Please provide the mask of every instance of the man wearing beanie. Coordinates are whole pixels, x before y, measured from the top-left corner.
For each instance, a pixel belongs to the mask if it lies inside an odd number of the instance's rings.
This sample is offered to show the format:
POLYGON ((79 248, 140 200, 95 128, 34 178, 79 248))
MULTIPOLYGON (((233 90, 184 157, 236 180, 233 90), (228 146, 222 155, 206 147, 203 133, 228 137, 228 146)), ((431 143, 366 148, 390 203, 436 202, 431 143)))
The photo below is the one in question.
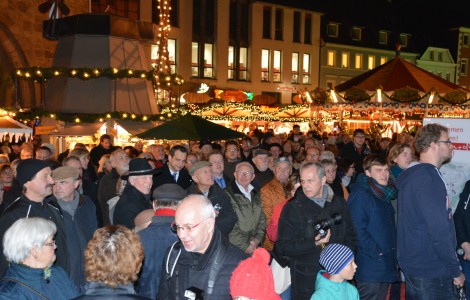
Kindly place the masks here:
POLYGON ((273 274, 269 264, 271 258, 269 253, 263 248, 257 248, 254 252, 252 257, 242 261, 233 272, 230 282, 230 293, 234 299, 246 299, 269 300, 281 300, 280 296, 275 291, 273 274))
MULTIPOLYGON (((0 218, 0 240, 1 242, 6 231, 15 221, 21 218, 35 217, 39 217, 53 221, 57 227, 57 233, 55 237, 55 241, 57 245, 56 253, 56 264, 69 272, 68 263, 68 256, 65 239, 65 235, 63 221, 63 217, 57 203, 53 198, 46 198, 51 195, 54 182, 51 176, 52 172, 47 162, 35 159, 26 159, 19 162, 17 169, 17 179, 23 190, 22 195, 13 202, 4 212, 0 218)), ((3 254, 1 255, 0 264, 0 274, 3 274, 8 265, 3 254)), ((3 242, 0 247, 1 254, 3 252, 3 242)))
POLYGON ((348 247, 340 244, 330 244, 324 248, 324 249, 320 255, 320 265, 324 267, 324 269, 318 273, 315 286, 315 293, 312 295, 311 300, 326 300, 330 299, 355 300, 359 300, 359 294, 356 288, 351 284, 346 281, 352 280, 354 276, 357 267, 354 261, 354 254, 348 247))

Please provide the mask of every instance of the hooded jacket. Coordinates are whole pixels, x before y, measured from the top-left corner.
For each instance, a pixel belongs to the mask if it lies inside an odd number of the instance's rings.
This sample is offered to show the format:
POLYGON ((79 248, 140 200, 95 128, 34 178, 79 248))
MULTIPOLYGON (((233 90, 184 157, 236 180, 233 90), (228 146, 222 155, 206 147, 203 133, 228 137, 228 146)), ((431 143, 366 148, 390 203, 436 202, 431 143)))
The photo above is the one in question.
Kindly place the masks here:
POLYGON ((309 300, 335 300, 339 299, 346 300, 359 300, 359 294, 357 289, 353 285, 346 281, 340 282, 335 282, 328 279, 324 276, 328 273, 323 270, 318 273, 316 280, 315 292, 309 300))

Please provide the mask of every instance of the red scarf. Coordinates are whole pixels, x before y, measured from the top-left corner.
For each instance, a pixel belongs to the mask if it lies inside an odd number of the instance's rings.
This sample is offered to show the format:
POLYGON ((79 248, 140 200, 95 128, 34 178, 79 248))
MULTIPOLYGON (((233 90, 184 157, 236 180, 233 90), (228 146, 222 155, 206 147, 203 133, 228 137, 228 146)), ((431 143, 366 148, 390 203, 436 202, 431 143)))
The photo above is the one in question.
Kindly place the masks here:
POLYGON ((158 209, 155 213, 155 216, 175 216, 175 211, 174 209, 164 208, 160 208, 162 209, 158 209))

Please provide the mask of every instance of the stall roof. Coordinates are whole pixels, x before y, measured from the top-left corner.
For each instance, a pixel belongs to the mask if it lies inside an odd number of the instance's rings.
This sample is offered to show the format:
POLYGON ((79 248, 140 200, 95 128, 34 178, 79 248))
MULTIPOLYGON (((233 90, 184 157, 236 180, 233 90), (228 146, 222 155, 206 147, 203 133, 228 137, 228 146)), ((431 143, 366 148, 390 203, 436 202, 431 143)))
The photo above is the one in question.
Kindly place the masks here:
POLYGON ((66 122, 64 128, 64 130, 59 132, 51 132, 50 135, 61 136, 91 136, 95 134, 103 124, 105 122, 91 123, 78 123, 80 124, 70 122, 66 122))
POLYGON ((153 122, 144 122, 128 120, 113 120, 122 127, 128 132, 132 135, 136 135, 143 132, 155 127, 156 125, 155 126, 153 122))

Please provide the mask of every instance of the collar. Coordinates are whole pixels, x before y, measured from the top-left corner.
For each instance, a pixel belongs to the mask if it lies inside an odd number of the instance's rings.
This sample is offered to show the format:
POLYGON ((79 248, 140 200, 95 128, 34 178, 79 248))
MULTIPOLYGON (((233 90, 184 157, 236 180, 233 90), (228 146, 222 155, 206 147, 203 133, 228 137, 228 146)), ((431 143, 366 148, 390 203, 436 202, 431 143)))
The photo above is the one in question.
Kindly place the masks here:
POLYGON ((251 191, 255 188, 250 184, 249 183, 248 190, 248 191, 243 188, 245 187, 242 187, 235 179, 235 184, 236 184, 240 191, 241 192, 244 194, 251 194, 251 191))
POLYGON ((155 213, 155 216, 175 216, 175 211, 174 209, 166 208, 159 208, 161 209, 157 209, 155 213))

